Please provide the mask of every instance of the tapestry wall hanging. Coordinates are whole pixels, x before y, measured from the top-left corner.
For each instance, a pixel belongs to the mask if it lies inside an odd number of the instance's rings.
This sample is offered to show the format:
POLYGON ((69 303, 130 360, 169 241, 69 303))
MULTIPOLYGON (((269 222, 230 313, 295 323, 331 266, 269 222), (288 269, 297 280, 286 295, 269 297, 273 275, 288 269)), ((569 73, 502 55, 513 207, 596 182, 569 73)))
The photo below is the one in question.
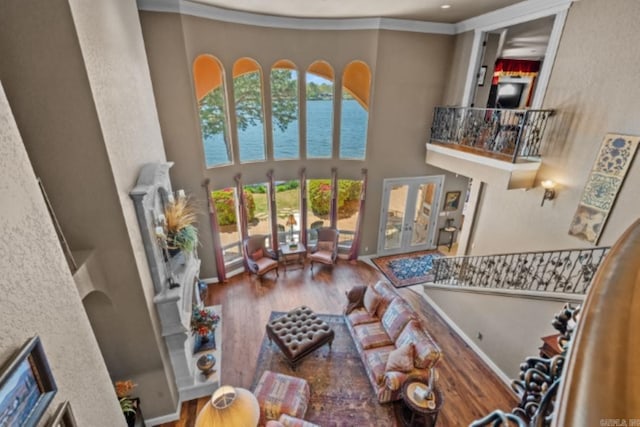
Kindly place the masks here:
POLYGON ((569 234, 592 243, 597 244, 624 179, 633 160, 634 155, 640 141, 640 137, 614 134, 606 134, 603 143, 585 186, 582 196, 570 227, 569 234))

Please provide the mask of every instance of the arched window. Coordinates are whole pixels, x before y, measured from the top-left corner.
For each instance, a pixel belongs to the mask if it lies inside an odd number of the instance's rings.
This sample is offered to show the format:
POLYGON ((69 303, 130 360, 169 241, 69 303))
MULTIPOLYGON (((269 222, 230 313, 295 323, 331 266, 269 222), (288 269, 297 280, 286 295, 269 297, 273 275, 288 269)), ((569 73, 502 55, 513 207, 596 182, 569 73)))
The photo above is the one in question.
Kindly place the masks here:
POLYGON ((300 157, 299 133, 299 112, 298 89, 298 72, 295 64, 287 60, 279 60, 273 66, 271 72, 272 131, 273 137, 274 160, 291 159, 296 159, 300 157))
POLYGON ((334 72, 331 66, 325 61, 316 61, 309 66, 306 72, 306 119, 307 158, 331 158, 332 154, 334 79, 334 72))
POLYGON ((232 157, 229 139, 227 115, 227 104, 225 90, 225 80, 223 68, 218 59, 210 55, 199 55, 194 62, 193 72, 196 96, 198 104, 202 137, 206 167, 212 167, 226 165, 232 163, 232 157))
POLYGON ((343 73, 342 90, 342 98, 340 140, 340 158, 347 159, 365 160, 366 146, 370 93, 371 73, 369 67, 363 61, 353 61, 347 65, 343 73))
POLYGON ((263 97, 261 71, 257 62, 249 58, 241 58, 234 63, 233 70, 233 84, 237 125, 240 163, 265 160, 263 97))

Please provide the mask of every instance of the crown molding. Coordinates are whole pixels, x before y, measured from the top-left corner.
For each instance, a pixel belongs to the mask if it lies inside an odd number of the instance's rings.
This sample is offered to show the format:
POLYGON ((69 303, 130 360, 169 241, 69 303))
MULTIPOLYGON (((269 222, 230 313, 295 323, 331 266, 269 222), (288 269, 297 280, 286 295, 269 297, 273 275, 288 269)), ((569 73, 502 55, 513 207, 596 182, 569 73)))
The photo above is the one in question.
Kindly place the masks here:
POLYGON ((290 29, 313 30, 388 30, 423 33, 455 35, 455 24, 384 18, 325 19, 283 17, 244 12, 220 8, 212 5, 185 0, 137 0, 138 9, 146 11, 176 13, 234 23, 264 27, 290 29))
POLYGON ((525 1, 465 20, 455 24, 457 34, 473 30, 477 30, 488 31, 556 14, 569 8, 574 0, 525 0, 525 1))

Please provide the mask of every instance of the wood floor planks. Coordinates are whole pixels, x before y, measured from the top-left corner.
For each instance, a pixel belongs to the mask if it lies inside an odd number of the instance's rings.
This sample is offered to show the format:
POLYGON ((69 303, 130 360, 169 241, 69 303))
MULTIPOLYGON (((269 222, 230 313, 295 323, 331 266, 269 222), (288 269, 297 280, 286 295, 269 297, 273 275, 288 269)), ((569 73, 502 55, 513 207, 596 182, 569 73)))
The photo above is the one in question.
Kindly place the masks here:
MULTIPOLYGON (((230 279, 228 283, 210 285, 205 305, 221 304, 223 321, 222 340, 222 360, 221 383, 249 389, 252 381, 259 349, 264 335, 264 327, 272 311, 287 311, 299 305, 307 305, 318 313, 341 314, 345 304, 345 291, 358 284, 371 284, 385 277, 367 263, 341 261, 334 267, 314 267, 315 273, 312 278, 308 264, 303 268, 290 268, 287 272, 281 271, 278 278, 269 272, 262 281, 247 274, 243 274, 230 279)), ((438 366, 439 384, 443 392, 445 401, 438 420, 438 426, 463 426, 495 409, 509 411, 518 403, 515 395, 441 318, 429 304, 417 293, 407 287, 398 291, 421 314, 423 322, 444 353, 444 358, 438 366)), ((180 421, 161 425, 163 427, 193 427, 198 412, 207 402, 207 397, 183 403, 180 421)))

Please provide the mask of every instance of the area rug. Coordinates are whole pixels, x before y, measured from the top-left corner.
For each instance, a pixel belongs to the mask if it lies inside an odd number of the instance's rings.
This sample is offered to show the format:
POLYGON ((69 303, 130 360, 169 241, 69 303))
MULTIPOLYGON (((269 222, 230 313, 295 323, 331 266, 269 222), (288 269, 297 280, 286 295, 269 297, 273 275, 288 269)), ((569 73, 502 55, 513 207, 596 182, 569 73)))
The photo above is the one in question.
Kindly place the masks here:
MULTIPOLYGON (((381 426, 389 427, 397 426, 392 403, 384 404, 379 403, 367 378, 365 370, 344 320, 344 316, 319 314, 318 317, 328 323, 335 333, 331 349, 326 345, 318 349, 300 362, 295 371, 291 370, 275 343, 270 343, 266 335, 263 339, 251 388, 253 391, 264 370, 276 372, 305 379, 309 383, 311 396, 305 419, 322 427, 381 426)), ((285 313, 272 312, 270 321, 285 313)))
POLYGON ((375 264, 391 282, 397 288, 399 288, 432 281, 434 279, 433 268, 433 260, 444 255, 438 251, 430 250, 373 258, 372 260, 375 264))

